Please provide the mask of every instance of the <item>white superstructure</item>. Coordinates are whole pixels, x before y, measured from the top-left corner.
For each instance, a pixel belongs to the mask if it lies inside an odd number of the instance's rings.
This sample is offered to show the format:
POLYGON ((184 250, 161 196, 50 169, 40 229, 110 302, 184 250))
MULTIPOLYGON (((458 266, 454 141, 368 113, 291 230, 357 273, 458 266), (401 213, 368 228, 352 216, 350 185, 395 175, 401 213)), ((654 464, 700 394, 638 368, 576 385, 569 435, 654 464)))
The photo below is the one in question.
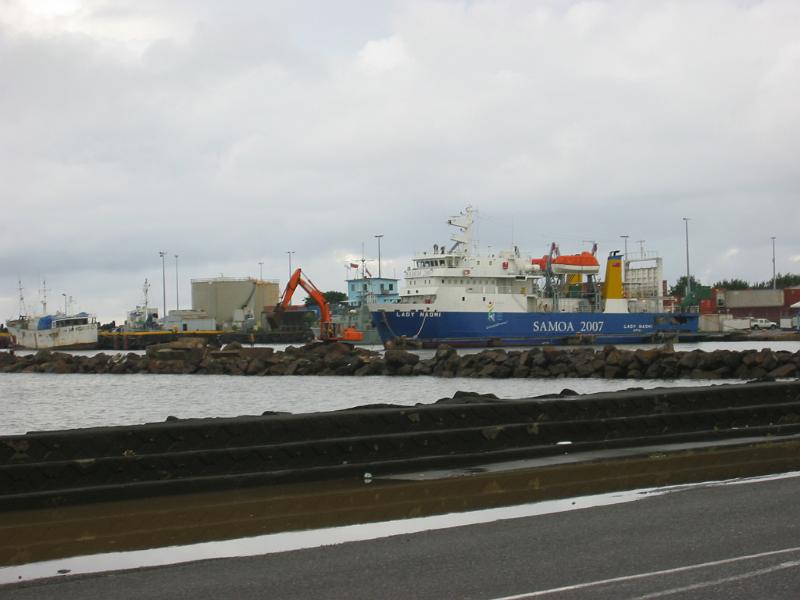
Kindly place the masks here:
POLYGON ((529 256, 521 254, 518 248, 491 253, 482 254, 473 247, 472 232, 475 212, 468 206, 464 212, 448 220, 448 224, 458 229, 451 239, 455 244, 449 249, 434 244, 432 252, 423 252, 414 256, 413 265, 405 270, 405 286, 401 293, 399 303, 410 310, 468 312, 578 312, 595 310, 586 296, 574 297, 559 293, 554 280, 552 285, 542 267, 542 259, 533 259, 529 256))

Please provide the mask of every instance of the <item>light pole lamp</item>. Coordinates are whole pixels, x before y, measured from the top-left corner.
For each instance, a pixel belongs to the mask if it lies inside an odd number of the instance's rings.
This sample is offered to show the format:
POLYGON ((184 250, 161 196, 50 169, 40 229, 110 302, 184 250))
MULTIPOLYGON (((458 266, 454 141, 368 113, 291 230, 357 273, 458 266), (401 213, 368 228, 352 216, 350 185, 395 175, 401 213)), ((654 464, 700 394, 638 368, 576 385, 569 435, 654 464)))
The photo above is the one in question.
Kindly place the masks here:
POLYGON ((689 252, 689 247, 688 224, 690 218, 683 217, 685 224, 686 250, 686 266, 687 270, 686 281, 686 292, 685 296, 688 297, 691 291, 690 271, 689 252))
POLYGON ((259 280, 263 280, 263 261, 260 261, 258 262, 259 266, 259 280))
POLYGON ((65 307, 64 312, 65 316, 67 315, 68 311, 67 299, 67 295, 66 293, 62 293, 63 298, 64 296, 65 307))
POLYGON ((179 303, 179 287, 178 266, 178 262, 179 254, 174 254, 175 262, 175 270, 176 292, 176 310, 180 310, 179 303))
POLYGON ((166 318, 166 296, 165 273, 165 261, 166 251, 159 251, 159 255, 162 260, 162 284, 163 306, 163 311, 162 319, 166 318))
POLYGON ((380 279, 381 277, 381 239, 383 236, 383 234, 379 234, 374 236, 378 241, 378 275, 380 279))
POLYGON ((292 255, 297 252, 293 251, 287 251, 289 268, 289 278, 291 278, 292 274, 292 255))

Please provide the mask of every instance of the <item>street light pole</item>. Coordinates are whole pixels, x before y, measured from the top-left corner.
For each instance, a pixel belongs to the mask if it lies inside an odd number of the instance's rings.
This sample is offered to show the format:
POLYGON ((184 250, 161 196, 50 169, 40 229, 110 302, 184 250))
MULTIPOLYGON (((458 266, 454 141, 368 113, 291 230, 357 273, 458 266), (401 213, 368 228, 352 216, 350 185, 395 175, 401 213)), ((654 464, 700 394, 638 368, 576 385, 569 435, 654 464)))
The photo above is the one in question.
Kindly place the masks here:
POLYGON ((291 278, 292 274, 292 255, 296 252, 294 251, 287 251, 288 256, 289 272, 289 278, 291 278))
POLYGON ((68 312, 67 299, 67 295, 66 293, 62 293, 62 295, 64 298, 65 306, 65 310, 64 312, 65 316, 66 316, 68 312))
POLYGON ((261 261, 258 262, 259 266, 259 280, 263 280, 263 262, 261 261))
POLYGON ((163 320, 166 316, 166 296, 165 273, 165 261, 166 251, 159 251, 159 255, 162 260, 162 284, 163 304, 163 308, 164 312, 162 316, 163 320))
POLYGON ((175 262, 175 267, 176 289, 176 310, 180 310, 179 303, 179 285, 178 266, 178 262, 179 254, 174 254, 175 262))
POLYGON ((686 247, 686 259, 687 271, 686 288, 686 292, 685 296, 688 297, 691 291, 690 273, 689 252, 688 223, 690 219, 685 217, 683 219, 685 223, 686 247))
POLYGON ((776 236, 771 236, 772 244, 772 255, 773 277, 773 286, 772 284, 773 289, 776 289, 776 274, 775 251, 775 244, 776 236))
POLYGON ((381 277, 381 239, 383 236, 383 234, 379 234, 374 236, 378 241, 378 275, 380 279, 381 277))

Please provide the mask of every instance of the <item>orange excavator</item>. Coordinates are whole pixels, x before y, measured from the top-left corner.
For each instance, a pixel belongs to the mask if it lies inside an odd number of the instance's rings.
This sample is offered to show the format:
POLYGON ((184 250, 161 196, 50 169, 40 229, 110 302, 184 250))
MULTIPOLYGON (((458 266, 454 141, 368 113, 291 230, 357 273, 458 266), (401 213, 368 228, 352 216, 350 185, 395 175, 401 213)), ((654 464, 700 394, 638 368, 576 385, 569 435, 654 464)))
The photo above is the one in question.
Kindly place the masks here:
POLYGON ((291 304, 292 297, 298 286, 302 287, 311 298, 316 302, 320 310, 320 330, 319 339, 323 341, 335 341, 358 342, 363 341, 363 333, 353 327, 347 327, 342 329, 340 324, 334 323, 332 319, 330 307, 322 292, 302 273, 302 269, 298 268, 294 272, 288 282, 276 311, 288 311, 291 304))

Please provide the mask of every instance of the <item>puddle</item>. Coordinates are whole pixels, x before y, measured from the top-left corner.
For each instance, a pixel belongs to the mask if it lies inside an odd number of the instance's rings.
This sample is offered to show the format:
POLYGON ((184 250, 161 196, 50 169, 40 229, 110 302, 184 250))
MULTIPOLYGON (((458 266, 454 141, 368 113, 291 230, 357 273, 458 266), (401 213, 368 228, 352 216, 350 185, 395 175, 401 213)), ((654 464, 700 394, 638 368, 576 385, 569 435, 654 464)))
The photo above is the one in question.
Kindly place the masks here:
POLYGON ((521 461, 463 469, 354 479, 345 481, 279 486, 39 510, 0 513, 0 584, 45 577, 133 568, 223 557, 256 555, 388 536, 626 502, 688 487, 755 476, 764 479, 798 476, 800 468, 800 440, 789 439, 766 443, 700 448, 688 443, 666 451, 664 446, 653 447, 649 452, 624 450, 611 457, 606 450, 580 460, 567 455, 533 465, 521 461))

